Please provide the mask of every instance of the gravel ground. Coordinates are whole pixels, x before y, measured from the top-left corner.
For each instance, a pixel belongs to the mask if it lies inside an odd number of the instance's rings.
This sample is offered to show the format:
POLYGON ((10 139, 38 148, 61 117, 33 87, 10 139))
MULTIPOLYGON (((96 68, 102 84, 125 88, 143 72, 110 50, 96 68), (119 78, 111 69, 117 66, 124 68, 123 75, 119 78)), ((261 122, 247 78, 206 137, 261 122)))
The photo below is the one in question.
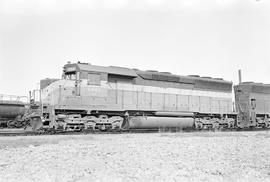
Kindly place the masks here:
POLYGON ((115 181, 231 181, 270 181, 270 132, 266 131, 258 132, 228 132, 162 133, 134 134, 101 134, 79 135, 36 136, 0 137, 0 181, 115 181))

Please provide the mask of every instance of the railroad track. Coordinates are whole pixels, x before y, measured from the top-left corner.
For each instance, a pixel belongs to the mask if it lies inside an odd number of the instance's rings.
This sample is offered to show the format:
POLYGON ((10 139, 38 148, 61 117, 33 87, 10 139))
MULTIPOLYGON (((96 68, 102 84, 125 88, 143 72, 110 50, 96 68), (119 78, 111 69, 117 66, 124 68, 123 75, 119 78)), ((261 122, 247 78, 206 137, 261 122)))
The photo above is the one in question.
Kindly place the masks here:
POLYGON ((186 130, 188 129, 183 130, 179 130, 173 129, 175 130, 170 130, 146 129, 140 129, 112 131, 95 131, 91 130, 87 131, 88 130, 82 131, 69 131, 55 130, 35 131, 28 131, 21 129, 0 129, 0 137, 3 136, 27 136, 48 135, 77 135, 98 134, 116 134, 137 133, 165 133, 172 132, 170 133, 185 132, 187 133, 192 132, 218 132, 233 132, 238 131, 236 132, 251 131, 249 132, 256 131, 269 131, 270 129, 270 128, 251 128, 239 129, 233 128, 235 129, 230 129, 210 130, 212 129, 206 130, 196 130, 192 129, 186 130))
POLYGON ((76 135, 95 134, 115 134, 134 133, 155 133, 159 132, 159 130, 153 129, 128 130, 110 131, 95 131, 91 130, 79 131, 70 131, 54 130, 36 131, 28 131, 21 129, 0 129, 0 136, 23 136, 42 135, 76 135))

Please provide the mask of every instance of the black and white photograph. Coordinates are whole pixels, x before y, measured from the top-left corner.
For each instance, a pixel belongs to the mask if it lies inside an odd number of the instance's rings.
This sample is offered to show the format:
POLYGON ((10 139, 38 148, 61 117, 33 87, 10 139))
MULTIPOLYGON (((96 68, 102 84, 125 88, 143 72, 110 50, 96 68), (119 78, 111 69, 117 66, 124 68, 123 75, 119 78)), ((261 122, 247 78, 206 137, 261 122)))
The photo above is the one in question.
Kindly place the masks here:
POLYGON ((7 182, 187 182, 270 182, 270 0, 0 0, 0 182, 7 182))

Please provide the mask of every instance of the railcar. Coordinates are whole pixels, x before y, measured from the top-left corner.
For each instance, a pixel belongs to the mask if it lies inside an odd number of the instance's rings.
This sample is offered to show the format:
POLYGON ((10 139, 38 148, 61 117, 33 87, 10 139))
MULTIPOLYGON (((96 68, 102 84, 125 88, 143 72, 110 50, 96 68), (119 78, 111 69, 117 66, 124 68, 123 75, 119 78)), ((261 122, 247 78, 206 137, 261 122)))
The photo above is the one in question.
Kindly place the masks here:
POLYGON ((270 84, 266 84, 250 82, 244 82, 237 85, 234 87, 235 97, 235 102, 236 110, 238 114, 238 118, 237 121, 238 127, 269 127, 270 120, 269 115, 270 117, 270 84))
POLYGON ((26 111, 26 104, 27 103, 23 102, 25 98, 21 96, 6 95, 0 94, 0 127, 4 127, 9 126, 10 123, 17 118, 23 115, 26 111))
POLYGON ((44 118, 50 121, 49 125, 55 128, 61 128, 65 130, 88 129, 98 130, 119 129, 163 128, 185 128, 194 127, 198 129, 206 128, 233 127, 236 121, 236 113, 233 112, 232 101, 232 82, 218 78, 202 77, 195 75, 184 76, 176 75, 166 72, 160 72, 152 70, 142 71, 142 70, 111 66, 98 66, 80 62, 64 64, 62 79, 45 79, 40 81, 41 91, 41 111, 44 118))

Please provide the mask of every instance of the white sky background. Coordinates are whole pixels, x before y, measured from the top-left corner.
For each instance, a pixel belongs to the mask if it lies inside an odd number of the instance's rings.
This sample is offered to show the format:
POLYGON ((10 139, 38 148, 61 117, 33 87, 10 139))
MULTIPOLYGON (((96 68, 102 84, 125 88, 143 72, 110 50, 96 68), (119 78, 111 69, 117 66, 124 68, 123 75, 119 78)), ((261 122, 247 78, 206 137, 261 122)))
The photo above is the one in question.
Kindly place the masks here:
POLYGON ((203 76, 219 77, 238 83, 237 70, 242 69, 243 81, 250 81, 270 83, 270 0, 159 0, 0 0, 0 93, 22 95, 27 95, 29 90, 36 89, 40 79, 49 78, 60 78, 63 66, 67 61, 78 62, 89 62, 96 65, 112 66, 118 66, 148 70, 166 71, 181 75, 197 74, 203 76))

